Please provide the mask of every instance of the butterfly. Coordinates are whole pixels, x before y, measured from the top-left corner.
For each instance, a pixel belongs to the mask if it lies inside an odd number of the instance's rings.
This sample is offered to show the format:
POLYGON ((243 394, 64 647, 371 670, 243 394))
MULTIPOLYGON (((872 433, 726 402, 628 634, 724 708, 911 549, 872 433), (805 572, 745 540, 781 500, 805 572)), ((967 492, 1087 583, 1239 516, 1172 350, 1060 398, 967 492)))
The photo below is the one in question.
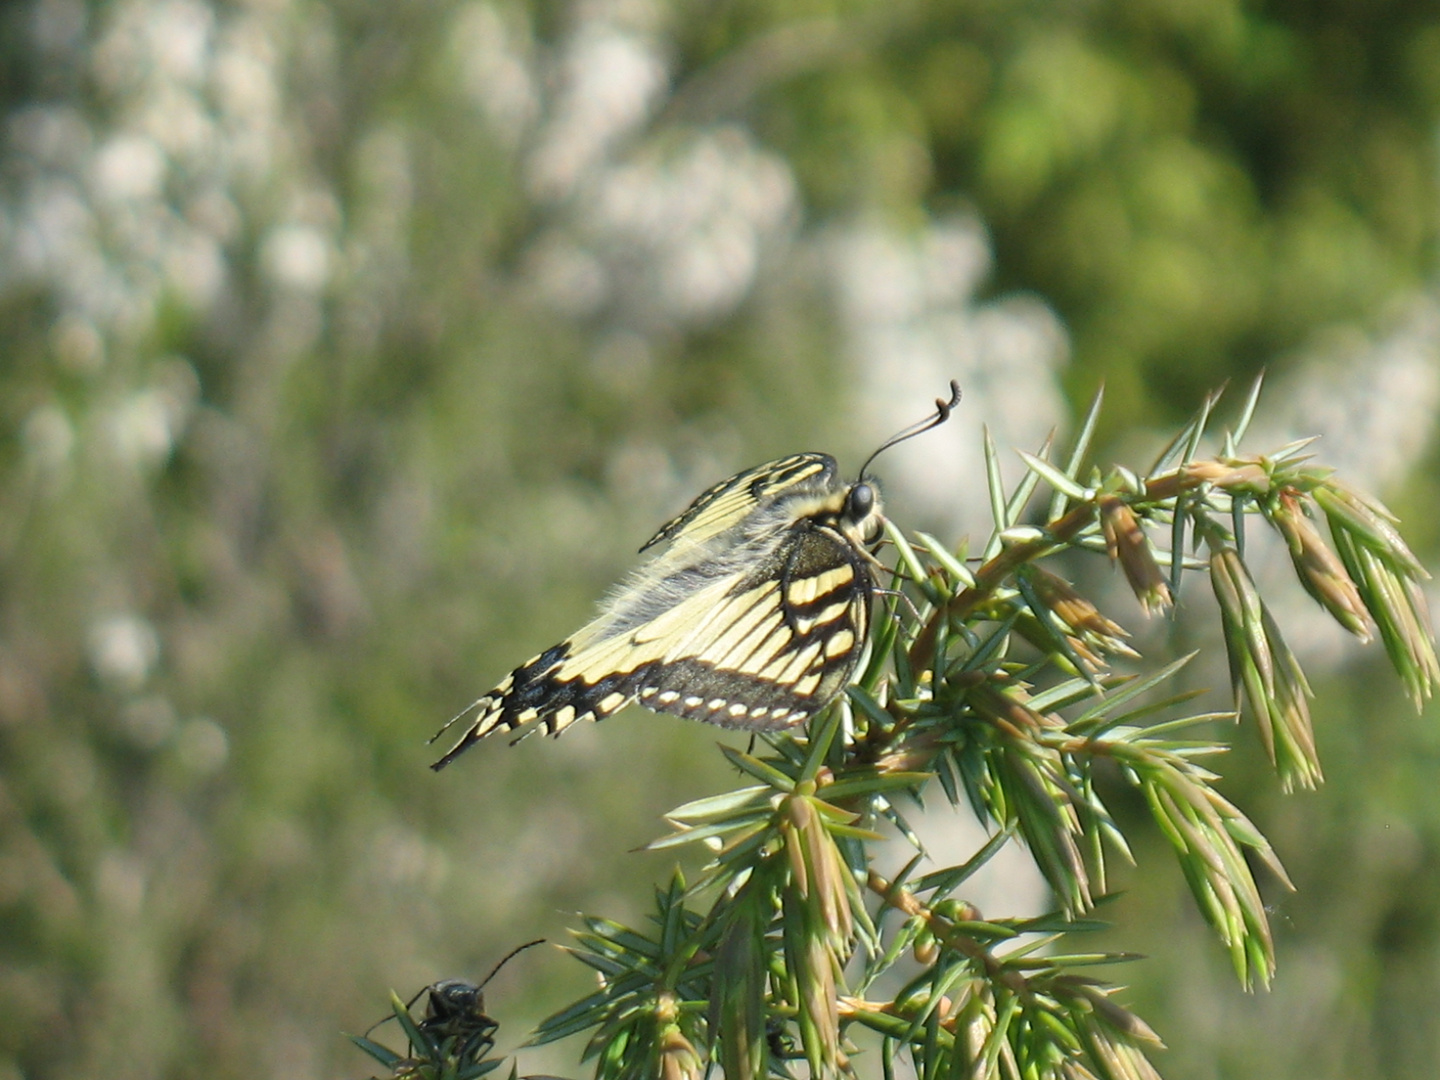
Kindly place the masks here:
POLYGON ((576 633, 517 668, 437 733, 432 742, 463 717, 474 715, 462 738, 431 767, 439 770, 476 742, 499 729, 518 732, 517 740, 541 726, 553 736, 577 722, 604 719, 633 701, 659 712, 741 729, 776 730, 801 725, 836 698, 850 681, 867 643, 876 561, 871 551, 883 530, 879 488, 865 470, 884 449, 944 422, 960 399, 959 386, 952 381, 950 401, 937 400, 937 413, 891 438, 870 456, 855 482, 841 480, 834 458, 824 453, 796 453, 744 471, 706 490, 639 549, 643 553, 665 545, 602 603, 599 615, 576 633))

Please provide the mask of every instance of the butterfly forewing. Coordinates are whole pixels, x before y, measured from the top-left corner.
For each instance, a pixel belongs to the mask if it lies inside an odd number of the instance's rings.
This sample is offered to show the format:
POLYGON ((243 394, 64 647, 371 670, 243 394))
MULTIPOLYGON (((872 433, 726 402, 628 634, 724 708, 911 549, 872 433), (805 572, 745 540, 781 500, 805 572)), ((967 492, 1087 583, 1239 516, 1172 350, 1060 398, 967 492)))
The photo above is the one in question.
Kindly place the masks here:
POLYGON ((740 523, 759 506, 790 488, 805 482, 820 487, 833 487, 837 464, 831 456, 818 453, 803 453, 780 459, 738 474, 710 488, 697 497, 684 512, 661 527, 654 536, 639 549, 643 552, 665 540, 701 543, 740 523))

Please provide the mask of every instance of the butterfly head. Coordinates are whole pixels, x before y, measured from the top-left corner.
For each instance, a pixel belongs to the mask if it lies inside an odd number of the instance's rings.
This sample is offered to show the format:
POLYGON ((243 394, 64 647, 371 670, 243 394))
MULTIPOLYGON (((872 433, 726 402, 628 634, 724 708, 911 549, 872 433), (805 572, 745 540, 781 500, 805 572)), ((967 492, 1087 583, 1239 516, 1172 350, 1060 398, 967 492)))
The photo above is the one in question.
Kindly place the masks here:
POLYGON ((883 520, 879 488, 873 480, 862 478, 848 487, 837 521, 838 528, 860 546, 871 546, 879 540, 883 530, 883 520))

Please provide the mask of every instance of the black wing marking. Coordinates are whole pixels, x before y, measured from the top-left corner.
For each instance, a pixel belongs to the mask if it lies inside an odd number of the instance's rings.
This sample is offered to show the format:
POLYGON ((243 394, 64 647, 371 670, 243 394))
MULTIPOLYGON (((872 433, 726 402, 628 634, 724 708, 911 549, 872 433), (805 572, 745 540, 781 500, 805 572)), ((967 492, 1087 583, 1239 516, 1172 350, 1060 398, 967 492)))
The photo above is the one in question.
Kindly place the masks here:
MULTIPOLYGON (((430 767, 438 771, 474 743, 502 728, 520 733, 516 741, 543 725, 548 734, 557 735, 575 721, 604 719, 634 700, 640 683, 646 680, 655 662, 643 663, 628 671, 612 671, 589 680, 583 673, 594 666, 586 661, 586 650, 577 648, 573 639, 560 643, 512 671, 499 685, 460 715, 476 712, 469 728, 455 746, 430 767)), ((449 723, 431 741, 438 738, 449 727, 449 723)))

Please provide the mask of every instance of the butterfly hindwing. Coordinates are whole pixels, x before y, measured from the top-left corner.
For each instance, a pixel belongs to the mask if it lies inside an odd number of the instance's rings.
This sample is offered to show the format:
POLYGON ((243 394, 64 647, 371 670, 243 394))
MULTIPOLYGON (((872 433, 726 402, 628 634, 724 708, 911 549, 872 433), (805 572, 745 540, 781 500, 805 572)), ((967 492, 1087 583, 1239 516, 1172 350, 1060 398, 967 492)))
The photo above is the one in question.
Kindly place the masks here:
POLYGON ((647 678, 651 664, 640 664, 628 671, 611 671, 591 681, 581 673, 595 666, 583 648, 577 649, 574 639, 562 642, 512 671, 498 686, 460 715, 475 712, 471 724, 460 741, 431 767, 438 770, 478 740, 501 728, 519 732, 521 737, 542 724, 548 734, 556 735, 576 721, 604 719, 635 699, 639 684, 647 678))
POLYGON ((852 675, 867 634, 872 582, 867 561, 844 537, 802 519, 768 561, 729 590, 690 639, 648 671, 638 688, 638 702, 654 710, 732 727, 774 729, 802 724, 837 696, 852 675))

